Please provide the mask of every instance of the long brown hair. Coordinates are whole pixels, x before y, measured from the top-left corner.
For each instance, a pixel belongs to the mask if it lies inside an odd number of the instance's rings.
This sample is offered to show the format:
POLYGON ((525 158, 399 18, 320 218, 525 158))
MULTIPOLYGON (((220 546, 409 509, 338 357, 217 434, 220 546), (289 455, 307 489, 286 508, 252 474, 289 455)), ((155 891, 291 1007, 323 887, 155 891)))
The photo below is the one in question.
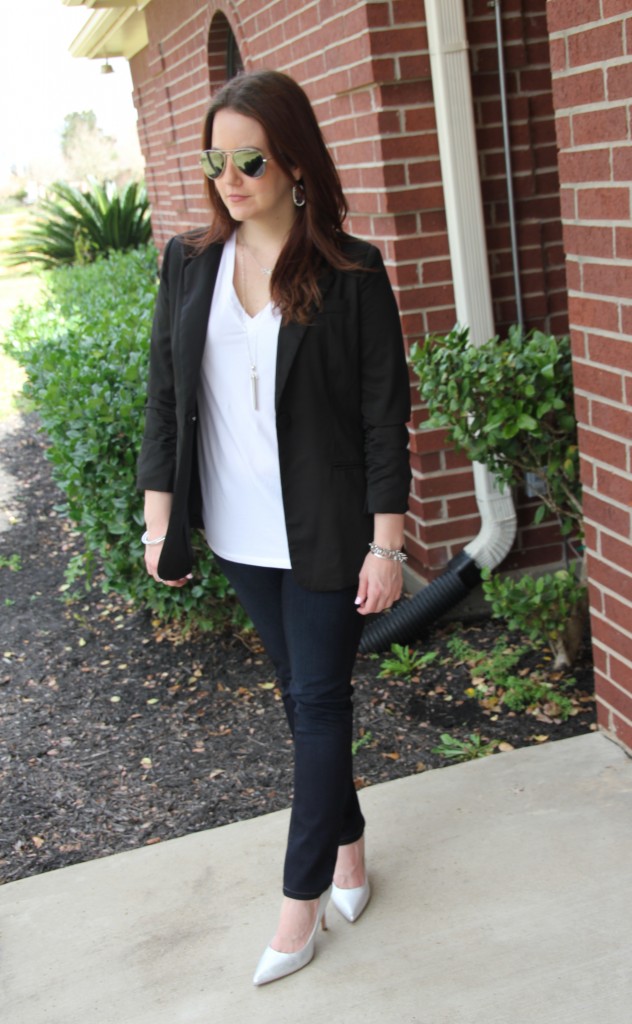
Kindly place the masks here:
MULTIPOLYGON (((228 108, 257 121, 265 131, 272 156, 292 182, 292 168, 301 167, 306 204, 299 208, 286 242, 277 261, 271 279, 271 295, 284 320, 307 323, 314 306, 319 304, 318 276, 325 264, 341 269, 351 269, 356 266, 342 251, 342 225, 348 209, 338 174, 328 150, 309 100, 302 88, 290 77, 280 72, 267 70, 241 74, 230 80, 215 96, 205 118, 202 140, 203 149, 211 148, 214 117, 219 110, 228 108)), ((213 216, 211 226, 195 246, 199 252, 215 242, 227 240, 237 226, 220 197, 212 180, 207 180, 207 189, 213 216)))

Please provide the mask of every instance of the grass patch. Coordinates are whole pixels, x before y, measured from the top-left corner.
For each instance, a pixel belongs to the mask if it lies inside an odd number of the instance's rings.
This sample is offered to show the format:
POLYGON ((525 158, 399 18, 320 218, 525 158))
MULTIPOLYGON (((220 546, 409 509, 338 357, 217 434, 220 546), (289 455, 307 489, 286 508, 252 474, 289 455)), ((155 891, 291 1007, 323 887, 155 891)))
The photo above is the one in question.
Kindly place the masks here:
MULTIPOLYGON (((40 276, 22 268, 7 268, 0 259, 0 344, 11 321, 14 311, 20 302, 30 303, 36 300, 41 288, 40 276)), ((18 412, 17 397, 21 391, 25 378, 24 370, 11 358, 0 350, 0 421, 10 417, 18 412)), ((0 253, 17 229, 23 226, 30 212, 23 208, 13 208, 0 211, 0 253)))
POLYGON ((21 301, 31 302, 36 299, 41 287, 41 278, 25 265, 14 267, 6 266, 2 257, 8 244, 17 230, 25 225, 30 212, 22 207, 8 211, 0 212, 0 332, 4 333, 11 320, 13 310, 21 301))
POLYGON ((12 359, 0 351, 0 421, 4 420, 18 412, 18 397, 23 385, 25 378, 24 370, 12 359))

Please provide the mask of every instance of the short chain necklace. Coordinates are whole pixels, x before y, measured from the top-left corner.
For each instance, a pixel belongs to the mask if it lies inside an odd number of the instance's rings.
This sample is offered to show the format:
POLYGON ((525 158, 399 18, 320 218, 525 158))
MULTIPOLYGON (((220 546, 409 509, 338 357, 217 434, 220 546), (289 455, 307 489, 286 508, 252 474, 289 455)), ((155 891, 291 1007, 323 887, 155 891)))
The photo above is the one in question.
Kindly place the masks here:
POLYGON ((254 262, 262 273, 269 277, 273 274, 273 268, 265 267, 259 262, 254 254, 250 248, 244 242, 240 242, 241 246, 245 249, 254 262))
POLYGON ((250 348, 249 333, 247 318, 247 295, 245 265, 243 252, 239 254, 240 272, 242 288, 242 301, 241 305, 243 325, 245 334, 246 344, 250 369, 250 386, 252 406, 255 411, 258 411, 258 378, 256 362, 256 337, 255 340, 255 349, 254 358, 250 348))

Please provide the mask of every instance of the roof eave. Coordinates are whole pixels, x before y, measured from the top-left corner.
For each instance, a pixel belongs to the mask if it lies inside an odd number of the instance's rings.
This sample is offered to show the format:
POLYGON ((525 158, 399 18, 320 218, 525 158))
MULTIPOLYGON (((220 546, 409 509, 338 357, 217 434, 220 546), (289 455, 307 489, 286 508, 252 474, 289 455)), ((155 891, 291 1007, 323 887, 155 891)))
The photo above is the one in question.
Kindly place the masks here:
POLYGON ((67 6, 83 6, 102 9, 93 11, 85 25, 69 46, 72 57, 83 57, 93 59, 104 59, 121 56, 129 60, 148 45, 148 35, 144 9, 151 0, 140 0, 136 3, 130 0, 90 0, 63 0, 67 6))

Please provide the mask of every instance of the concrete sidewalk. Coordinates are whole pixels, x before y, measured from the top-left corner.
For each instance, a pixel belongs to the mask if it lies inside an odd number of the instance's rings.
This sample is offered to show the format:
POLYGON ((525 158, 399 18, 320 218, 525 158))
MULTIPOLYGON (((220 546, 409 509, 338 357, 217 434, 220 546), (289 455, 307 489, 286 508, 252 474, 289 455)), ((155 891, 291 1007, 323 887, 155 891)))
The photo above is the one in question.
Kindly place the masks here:
POLYGON ((360 921, 351 927, 330 907, 327 933, 319 933, 315 961, 302 972, 259 990, 250 984, 254 967, 275 926, 279 902, 279 871, 288 820, 286 811, 12 883, 0 889, 3 955, 0 1012, 4 1024, 283 1024, 339 1021, 356 1024, 628 1024, 632 1017, 632 763, 618 747, 598 733, 526 749, 369 788, 361 794, 368 821, 367 842, 375 898, 360 921))

